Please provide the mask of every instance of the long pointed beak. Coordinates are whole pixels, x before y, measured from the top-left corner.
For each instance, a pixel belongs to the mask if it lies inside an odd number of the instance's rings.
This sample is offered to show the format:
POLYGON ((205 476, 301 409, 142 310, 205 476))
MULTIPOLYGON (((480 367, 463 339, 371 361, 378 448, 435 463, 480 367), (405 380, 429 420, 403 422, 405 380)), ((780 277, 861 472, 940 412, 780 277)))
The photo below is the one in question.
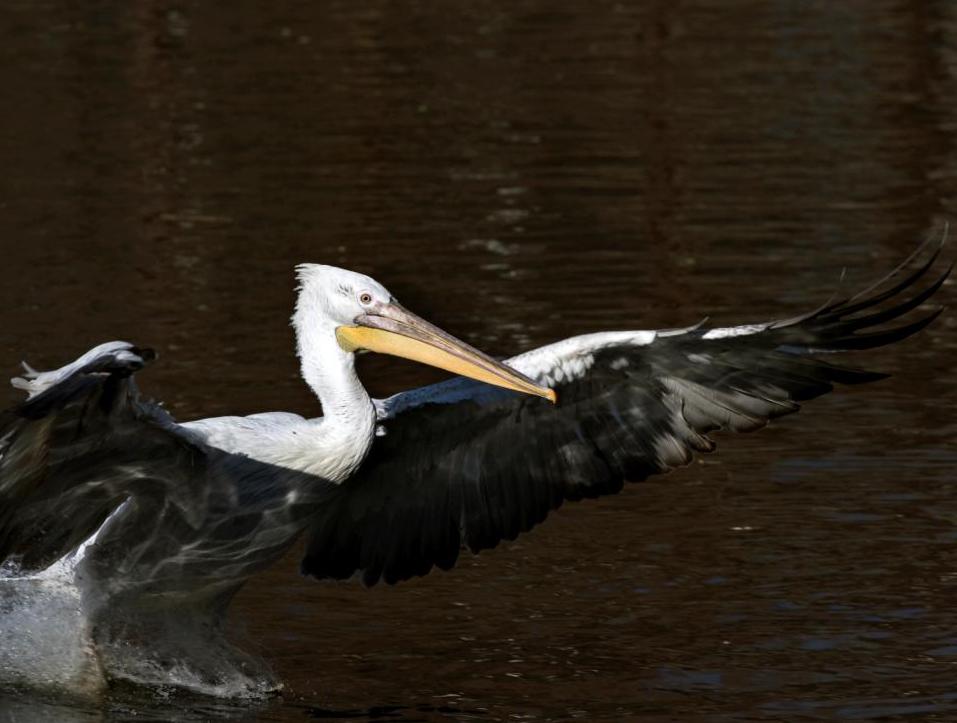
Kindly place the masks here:
POLYGON ((553 390, 539 385, 529 378, 436 327, 393 301, 382 305, 372 313, 356 317, 354 326, 340 326, 335 330, 340 346, 348 351, 365 350, 399 356, 504 388, 539 396, 555 403, 557 398, 553 390))

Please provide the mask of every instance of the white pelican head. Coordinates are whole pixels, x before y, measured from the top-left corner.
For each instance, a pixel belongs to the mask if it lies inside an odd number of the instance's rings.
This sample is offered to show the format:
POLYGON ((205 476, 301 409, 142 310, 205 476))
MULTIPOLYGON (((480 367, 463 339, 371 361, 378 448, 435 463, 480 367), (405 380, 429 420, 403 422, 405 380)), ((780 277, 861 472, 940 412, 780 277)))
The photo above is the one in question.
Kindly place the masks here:
POLYGON ((336 267, 314 264, 301 264, 296 268, 300 284, 294 323, 300 333, 304 325, 321 324, 323 332, 334 336, 340 349, 349 354, 360 351, 380 352, 413 360, 494 385, 556 401, 555 391, 539 385, 531 379, 450 335, 402 307, 380 283, 365 275, 336 267))

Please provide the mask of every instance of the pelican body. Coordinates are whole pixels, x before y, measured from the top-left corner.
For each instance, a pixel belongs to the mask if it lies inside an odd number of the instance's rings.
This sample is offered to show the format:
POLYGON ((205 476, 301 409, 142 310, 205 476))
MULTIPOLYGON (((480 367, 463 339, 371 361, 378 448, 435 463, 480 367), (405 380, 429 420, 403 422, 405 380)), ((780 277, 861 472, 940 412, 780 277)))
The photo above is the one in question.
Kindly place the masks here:
POLYGON ((318 579, 359 577, 366 585, 396 582, 454 565, 462 548, 476 553, 529 530, 565 501, 618 492, 623 484, 673 469, 714 448, 710 430, 751 431, 840 385, 875 381, 884 375, 822 362, 820 354, 877 347, 906 338, 933 321, 940 309, 894 324, 937 292, 950 270, 924 282, 940 251, 923 246, 887 277, 857 295, 833 301, 801 317, 733 327, 610 332, 572 337, 499 362, 404 309, 381 284, 362 274, 323 265, 301 264, 294 325, 302 376, 322 404, 323 416, 315 420, 281 412, 176 422, 162 407, 141 397, 132 377, 156 356, 126 341, 102 344, 54 372, 27 371, 12 382, 29 396, 5 414, 0 432, 0 620, 38 586, 67 585, 79 611, 79 638, 90 652, 76 678, 98 689, 116 678, 231 693, 278 687, 265 666, 225 641, 221 624, 229 602, 248 577, 274 563, 303 532, 308 535, 302 572, 318 579), (374 401, 355 374, 354 358, 362 350, 410 358, 458 375, 444 382, 374 401), (239 675, 246 682, 237 688, 226 685, 239 675))

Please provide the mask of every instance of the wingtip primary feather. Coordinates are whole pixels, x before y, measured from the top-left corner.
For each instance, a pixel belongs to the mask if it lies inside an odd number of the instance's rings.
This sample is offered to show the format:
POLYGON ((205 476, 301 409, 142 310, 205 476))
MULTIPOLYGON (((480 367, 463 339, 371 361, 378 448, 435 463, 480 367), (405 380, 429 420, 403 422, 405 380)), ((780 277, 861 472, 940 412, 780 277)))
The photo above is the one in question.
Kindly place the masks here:
POLYGON ((863 298, 870 294, 900 273, 924 253, 927 248, 935 241, 934 237, 929 237, 901 262, 885 275, 848 299, 845 304, 858 301, 863 304, 876 303, 891 297, 917 280, 930 268, 939 256, 946 240, 946 234, 937 242, 937 246, 926 261, 925 261, 906 278, 902 282, 875 297, 873 302, 863 298))

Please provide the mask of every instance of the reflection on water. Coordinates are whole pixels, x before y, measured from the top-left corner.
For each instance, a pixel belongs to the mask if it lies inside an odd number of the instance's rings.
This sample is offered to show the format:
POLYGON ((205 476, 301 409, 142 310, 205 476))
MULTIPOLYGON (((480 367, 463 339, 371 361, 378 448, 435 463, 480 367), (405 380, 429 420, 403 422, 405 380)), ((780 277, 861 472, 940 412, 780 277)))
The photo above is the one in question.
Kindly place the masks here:
MULTIPOLYGON (((313 414, 318 408, 297 376, 289 328, 293 263, 308 260, 345 265, 380 277, 409 306, 454 332, 503 355, 580 331, 740 320, 805 310, 828 297, 845 265, 853 282, 872 277, 902 255, 942 216, 954 218, 957 7, 947 2, 600 2, 578 7, 535 1, 430 3, 210 4, 153 0, 122 6, 93 3, 10 2, 2 9, 0 232, 3 260, 1 351, 10 371, 20 358, 50 367, 105 339, 123 337, 158 347, 163 358, 142 381, 181 418, 280 409, 313 414)), ((823 720, 952 716, 957 648, 954 470, 954 318, 945 318, 918 339, 877 355, 872 365, 897 374, 887 382, 827 399, 755 436, 721 440, 721 452, 673 475, 633 487, 617 498, 567 507, 531 535, 439 574, 392 589, 313 583, 297 577, 295 555, 250 585, 234 609, 233 622, 287 682, 287 693, 256 708, 163 692, 119 691, 96 709, 21 695, 1 704, 11 720, 95 720, 99 717, 434 720, 441 719, 823 720)), ((363 377, 378 395, 437 378, 413 365, 365 359, 363 377)))

